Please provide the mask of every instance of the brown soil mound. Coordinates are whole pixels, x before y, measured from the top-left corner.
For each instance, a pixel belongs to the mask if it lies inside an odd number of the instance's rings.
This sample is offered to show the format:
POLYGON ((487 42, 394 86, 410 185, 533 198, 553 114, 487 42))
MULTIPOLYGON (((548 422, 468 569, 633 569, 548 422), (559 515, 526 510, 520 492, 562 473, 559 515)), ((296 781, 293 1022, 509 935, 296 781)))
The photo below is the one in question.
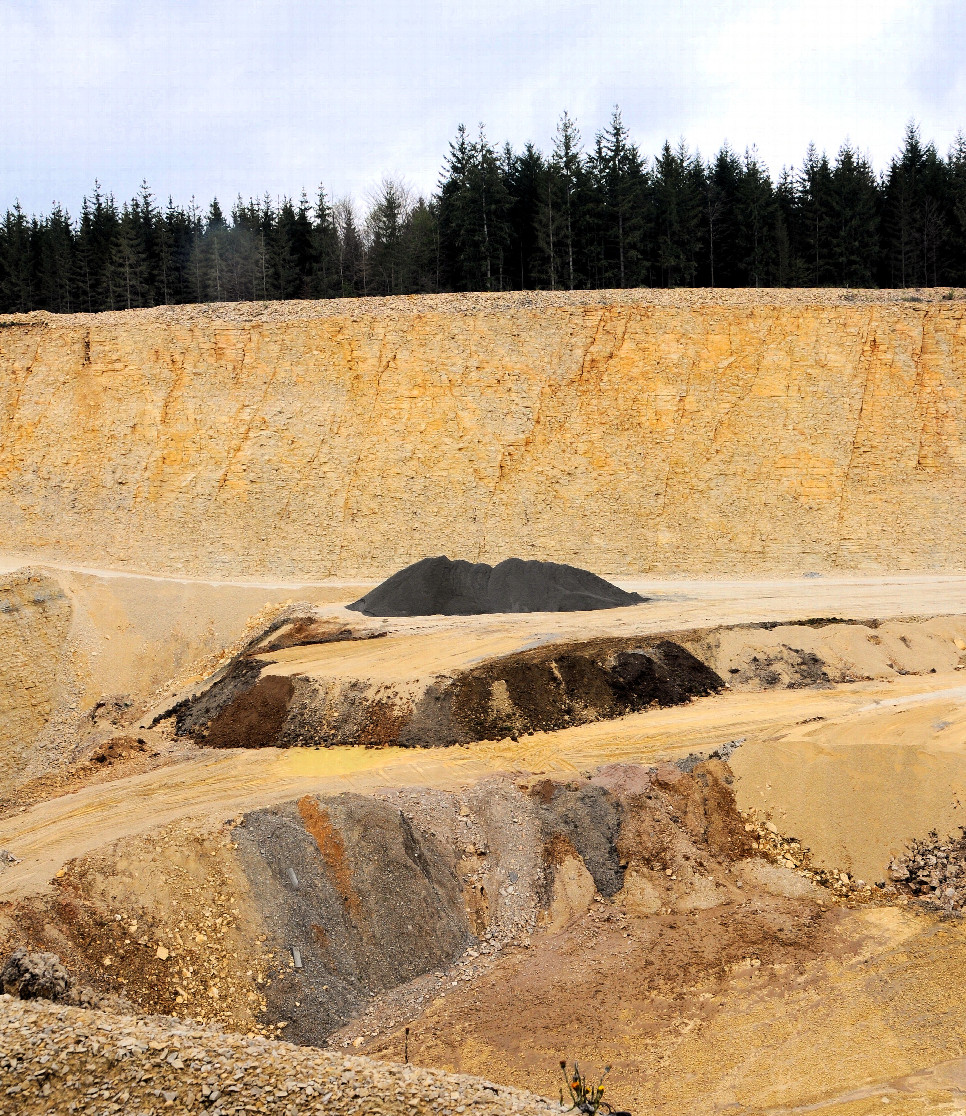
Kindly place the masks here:
POLYGON ((651 707, 671 706, 720 691, 723 680, 689 651, 670 640, 639 639, 557 644, 494 659, 429 685, 418 699, 371 693, 363 679, 348 679, 344 692, 332 699, 300 675, 274 676, 258 642, 234 659, 208 688, 160 713, 154 723, 173 717, 178 736, 189 736, 197 743, 220 747, 304 746, 349 743, 372 746, 399 745, 445 745, 546 731, 594 720, 614 718, 651 707))

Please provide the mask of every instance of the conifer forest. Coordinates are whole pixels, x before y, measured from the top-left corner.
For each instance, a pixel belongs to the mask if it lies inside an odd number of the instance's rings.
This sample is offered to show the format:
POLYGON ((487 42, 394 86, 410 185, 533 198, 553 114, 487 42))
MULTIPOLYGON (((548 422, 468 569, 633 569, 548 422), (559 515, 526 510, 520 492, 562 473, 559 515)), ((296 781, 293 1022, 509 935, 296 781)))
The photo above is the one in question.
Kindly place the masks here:
POLYGON ((607 127, 586 144, 569 115, 561 117, 550 152, 494 146, 483 131, 460 128, 448 151, 434 196, 416 197, 403 181, 386 178, 362 211, 349 199, 330 199, 322 188, 315 197, 237 199, 229 210, 213 199, 207 207, 159 202, 146 182, 131 200, 119 203, 97 183, 75 215, 56 205, 45 215, 27 215, 17 203, 5 213, 0 231, 0 311, 82 312, 198 302, 363 296, 437 292, 583 288, 803 286, 876 287, 966 286, 966 139, 961 134, 945 157, 910 124, 896 156, 879 172, 850 144, 831 157, 810 146, 800 166, 773 177, 752 150, 740 155, 725 146, 710 161, 671 143, 651 158, 641 154, 616 109, 607 127))

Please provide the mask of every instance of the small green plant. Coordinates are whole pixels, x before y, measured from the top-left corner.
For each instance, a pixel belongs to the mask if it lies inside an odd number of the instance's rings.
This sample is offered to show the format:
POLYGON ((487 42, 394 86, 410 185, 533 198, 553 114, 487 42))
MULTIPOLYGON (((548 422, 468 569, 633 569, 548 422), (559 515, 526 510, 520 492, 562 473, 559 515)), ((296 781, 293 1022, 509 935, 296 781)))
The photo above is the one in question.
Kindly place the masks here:
MULTIPOLYGON (((566 1060, 561 1060, 559 1064, 563 1075, 570 1101, 569 1110, 593 1115, 602 1110, 615 1116, 630 1116, 626 1113, 616 1113, 610 1104, 603 1100, 604 1088, 604 1080, 613 1067, 607 1064, 597 1084, 592 1084, 586 1076, 582 1074, 576 1061, 573 1064, 573 1070, 569 1072, 566 1060)), ((563 1087, 560 1091, 561 1107, 565 1104, 563 1087)))

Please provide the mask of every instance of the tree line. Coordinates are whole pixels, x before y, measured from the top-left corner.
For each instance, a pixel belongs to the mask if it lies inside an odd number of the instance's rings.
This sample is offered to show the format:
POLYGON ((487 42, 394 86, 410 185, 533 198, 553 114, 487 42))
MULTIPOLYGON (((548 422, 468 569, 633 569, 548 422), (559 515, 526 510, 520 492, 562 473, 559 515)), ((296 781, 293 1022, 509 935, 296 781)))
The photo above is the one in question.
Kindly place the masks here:
POLYGON ((45 216, 27 216, 18 203, 6 212, 0 231, 0 311, 92 311, 195 302, 316 298, 458 291, 640 287, 842 286, 861 287, 966 286, 966 139, 960 134, 945 158, 910 124, 899 152, 880 175, 852 145, 844 144, 833 160, 810 145, 800 167, 773 178, 752 149, 739 156, 726 145, 709 162, 682 143, 645 158, 615 110, 609 124, 585 147, 576 123, 564 113, 548 154, 529 143, 520 151, 492 146, 482 127, 472 135, 461 125, 447 155, 434 197, 417 197, 400 181, 386 178, 362 212, 349 199, 331 200, 321 188, 315 199, 238 199, 227 215, 219 203, 160 206, 147 184, 121 205, 97 183, 75 219, 58 204, 45 216))

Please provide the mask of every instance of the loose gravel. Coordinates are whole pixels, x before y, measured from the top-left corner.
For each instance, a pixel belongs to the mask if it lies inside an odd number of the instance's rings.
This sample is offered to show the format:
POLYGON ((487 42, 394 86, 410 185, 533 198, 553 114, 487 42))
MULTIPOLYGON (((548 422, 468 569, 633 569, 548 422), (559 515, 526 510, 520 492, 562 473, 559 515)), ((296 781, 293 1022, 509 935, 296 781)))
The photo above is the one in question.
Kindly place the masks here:
POLYGON ((256 1037, 231 1034, 166 1017, 140 1019, 37 1001, 24 1001, 6 995, 0 996, 0 1115, 43 1116, 60 1112, 81 1116, 142 1116, 157 1113, 209 1113, 213 1116, 271 1113, 275 1116, 424 1116, 500 1116, 559 1113, 559 1105, 531 1094, 467 1077, 336 1054, 256 1037))

